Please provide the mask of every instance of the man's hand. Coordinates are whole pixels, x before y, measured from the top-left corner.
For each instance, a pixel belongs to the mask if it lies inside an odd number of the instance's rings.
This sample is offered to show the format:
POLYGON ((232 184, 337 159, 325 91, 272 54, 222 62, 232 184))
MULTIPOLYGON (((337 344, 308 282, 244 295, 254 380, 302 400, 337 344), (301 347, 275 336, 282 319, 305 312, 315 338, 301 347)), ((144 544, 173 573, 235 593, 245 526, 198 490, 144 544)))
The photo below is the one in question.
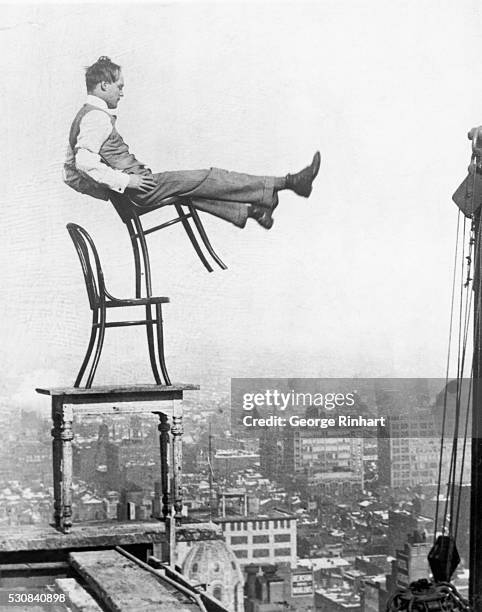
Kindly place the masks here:
POLYGON ((155 188, 157 184, 153 177, 140 175, 131 174, 129 177, 129 182, 127 186, 128 189, 132 189, 136 191, 140 191, 146 193, 150 191, 155 188))

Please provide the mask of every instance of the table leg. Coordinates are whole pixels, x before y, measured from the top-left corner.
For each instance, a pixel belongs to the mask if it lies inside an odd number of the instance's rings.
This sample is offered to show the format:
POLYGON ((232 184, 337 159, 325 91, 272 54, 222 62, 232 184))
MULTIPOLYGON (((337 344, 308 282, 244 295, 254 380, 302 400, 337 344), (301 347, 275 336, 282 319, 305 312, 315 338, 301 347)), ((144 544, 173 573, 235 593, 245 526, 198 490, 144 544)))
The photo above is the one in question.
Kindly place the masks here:
POLYGON ((61 414, 62 418, 60 435, 61 445, 62 495, 62 513, 61 526, 64 533, 69 533, 72 526, 72 480, 73 476, 72 463, 72 441, 74 436, 72 428, 73 416, 73 409, 71 405, 64 405, 61 414))
POLYGON ((162 516, 165 520, 169 513, 169 466, 168 459, 169 455, 168 451, 170 426, 168 422, 168 418, 166 414, 159 412, 158 414, 160 423, 158 425, 160 445, 160 456, 161 478, 162 510, 162 516))
POLYGON ((172 490, 174 513, 175 523, 180 524, 182 517, 183 500, 182 485, 182 451, 183 415, 182 400, 173 400, 173 412, 171 432, 172 436, 172 453, 173 459, 172 464, 173 468, 172 473, 172 490))
POLYGON ((61 525, 62 509, 62 489, 61 444, 62 404, 58 398, 52 398, 52 419, 53 427, 50 432, 53 438, 52 443, 53 488, 54 492, 54 523, 56 528, 60 529, 61 525))

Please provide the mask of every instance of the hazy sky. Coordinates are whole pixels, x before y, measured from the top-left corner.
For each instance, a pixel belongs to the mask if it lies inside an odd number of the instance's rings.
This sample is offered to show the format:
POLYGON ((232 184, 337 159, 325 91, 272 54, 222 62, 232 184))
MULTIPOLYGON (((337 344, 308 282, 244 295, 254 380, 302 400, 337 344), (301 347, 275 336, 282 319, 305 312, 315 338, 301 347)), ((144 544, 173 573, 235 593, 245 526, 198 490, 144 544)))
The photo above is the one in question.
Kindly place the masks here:
MULTIPOLYGON (((482 123, 482 21, 479 1, 321 0, 317 2, 204 2, 2 5, 0 23, 2 178, 0 185, 3 205, 1 329, 6 390, 14 383, 26 388, 54 382, 72 384, 85 349, 90 317, 79 264, 64 225, 71 220, 87 228, 98 245, 111 292, 123 298, 132 293, 132 263, 126 231, 110 205, 75 193, 61 183, 60 174, 71 120, 85 99, 83 68, 105 54, 122 65, 127 86, 118 111, 118 128, 137 156, 155 171, 213 166, 256 173, 281 174, 302 168, 320 148, 323 164, 312 197, 306 201, 284 192, 270 233, 250 221, 243 232, 214 218, 204 218, 213 243, 230 267, 226 272, 205 273, 179 226, 151 237, 155 293, 172 297, 165 311, 167 353, 172 379, 208 384, 214 375, 221 383, 231 376, 444 376, 457 210, 450 197, 464 176, 469 157, 468 128, 482 123)), ((136 329, 109 332, 97 382, 150 381, 143 335, 136 329)))

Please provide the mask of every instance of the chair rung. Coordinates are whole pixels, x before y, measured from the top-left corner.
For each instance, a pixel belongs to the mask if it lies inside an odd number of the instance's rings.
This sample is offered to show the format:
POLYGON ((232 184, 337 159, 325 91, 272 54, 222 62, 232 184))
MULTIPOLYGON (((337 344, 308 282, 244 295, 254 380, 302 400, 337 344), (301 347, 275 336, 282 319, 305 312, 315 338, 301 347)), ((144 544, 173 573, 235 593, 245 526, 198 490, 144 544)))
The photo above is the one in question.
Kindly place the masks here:
MULTIPOLYGON (((184 219, 192 217, 192 213, 187 213, 184 215, 176 218, 148 229, 144 230, 144 235, 147 235, 154 232, 159 230, 173 225, 177 223, 182 221, 184 219)), ((136 234, 135 237, 138 238, 138 234, 136 234)))
MULTIPOLYGON (((147 320, 125 321, 113 322, 109 322, 105 323, 105 328, 114 327, 124 327, 140 325, 145 325, 150 323, 154 325, 157 324, 157 319, 152 319, 152 321, 147 320)), ((98 323, 93 325, 93 327, 98 328, 102 326, 98 323)))

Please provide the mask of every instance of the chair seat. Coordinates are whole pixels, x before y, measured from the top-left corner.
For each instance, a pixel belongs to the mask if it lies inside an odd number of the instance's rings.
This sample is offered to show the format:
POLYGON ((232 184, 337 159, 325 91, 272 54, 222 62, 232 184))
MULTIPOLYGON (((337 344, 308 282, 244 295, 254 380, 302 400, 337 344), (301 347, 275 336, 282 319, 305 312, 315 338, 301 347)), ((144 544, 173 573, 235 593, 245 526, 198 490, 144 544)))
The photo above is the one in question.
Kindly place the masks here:
POLYGON ((151 305, 156 304, 169 303, 171 300, 167 297, 151 297, 147 298, 118 299, 117 298, 105 302, 107 308, 128 306, 132 306, 151 305))
POLYGON ((162 200, 156 204, 148 206, 143 206, 136 203, 133 200, 129 199, 129 203, 134 206, 136 210, 138 215, 142 215, 149 212, 156 210, 169 205, 173 205, 186 203, 186 197, 172 196, 166 198, 162 200))
POLYGON ((131 216, 130 207, 134 208, 139 216, 144 215, 144 214, 164 207, 170 205, 182 204, 186 202, 186 197, 172 196, 166 198, 155 204, 149 205, 142 205, 138 204, 127 195, 126 194, 120 195, 112 193, 110 199, 117 211, 123 220, 129 219, 131 216))

